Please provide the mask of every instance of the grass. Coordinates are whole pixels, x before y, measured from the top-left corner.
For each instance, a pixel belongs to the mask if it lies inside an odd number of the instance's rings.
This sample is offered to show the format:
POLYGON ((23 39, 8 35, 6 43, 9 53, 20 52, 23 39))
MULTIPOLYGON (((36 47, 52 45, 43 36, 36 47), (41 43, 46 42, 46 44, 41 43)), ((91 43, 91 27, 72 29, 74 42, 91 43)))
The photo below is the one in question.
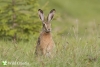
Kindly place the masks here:
MULTIPOLYGON (((23 41, 19 42, 16 44, 12 43, 14 42, 4 41, 0 41, 0 61, 4 61, 7 60, 9 62, 15 62, 13 61, 20 62, 26 62, 30 64, 28 65, 14 65, 8 64, 7 67, 67 67, 65 66, 70 67, 99 67, 100 65, 100 37, 99 37, 96 35, 94 35, 98 33, 99 32, 92 34, 88 33, 91 35, 87 37, 83 37, 88 35, 84 33, 84 36, 77 36, 79 35, 75 32, 74 31, 76 30, 73 30, 73 33, 69 34, 66 35, 68 36, 61 35, 60 37, 59 34, 54 34, 54 39, 56 46, 56 53, 54 58, 53 59, 47 58, 39 58, 42 60, 38 61, 34 56, 35 56, 34 53, 36 44, 36 40, 37 36, 36 37, 32 37, 29 42, 25 42, 23 41)), ((3 67, 2 63, 1 65, 0 63, 0 67, 3 67)), ((71 31, 73 28, 74 27, 71 27, 71 31)))
MULTIPOLYGON (((45 9, 46 14, 49 10, 47 9, 54 8, 56 9, 56 13, 55 17, 57 17, 57 19, 52 21, 52 28, 53 38, 55 42, 56 46, 56 53, 54 57, 55 58, 49 59, 51 58, 39 58, 41 59, 40 61, 36 59, 34 54, 36 43, 38 36, 38 34, 35 35, 30 38, 30 41, 24 42, 26 41, 21 41, 16 44, 13 43, 13 42, 5 40, 1 40, 0 43, 0 67, 100 67, 100 31, 100 21, 99 17, 100 13, 100 9, 97 9, 100 7, 99 4, 100 1, 98 0, 85 0, 83 1, 79 0, 73 1, 75 0, 61 0, 63 1, 57 0, 45 0, 41 1, 39 0, 40 4, 41 4, 40 6, 44 5, 43 6, 43 10, 45 9), (8 64, 7 66, 3 66, 2 63, 2 61, 4 61, 6 60, 9 62, 21 62, 25 63, 26 61, 26 64, 20 65, 22 64, 17 65, 13 63, 14 64, 8 64), (48 7, 50 8, 47 8, 48 7)), ((40 8, 42 8, 41 6, 40 8)))

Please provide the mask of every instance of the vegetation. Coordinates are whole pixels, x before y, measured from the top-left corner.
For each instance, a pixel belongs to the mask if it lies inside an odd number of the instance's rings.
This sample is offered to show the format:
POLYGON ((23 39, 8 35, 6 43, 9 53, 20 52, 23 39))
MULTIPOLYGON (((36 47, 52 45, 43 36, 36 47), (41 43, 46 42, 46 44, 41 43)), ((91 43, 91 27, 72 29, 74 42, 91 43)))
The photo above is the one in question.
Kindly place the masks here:
MULTIPOLYGON (((99 67, 100 65, 100 38, 95 37, 97 36, 90 35, 89 37, 78 37, 78 38, 75 36, 73 36, 77 34, 72 35, 74 32, 71 35, 70 33, 71 37, 72 38, 63 36, 61 37, 57 35, 54 36, 55 41, 56 45, 56 53, 54 57, 55 58, 49 59, 51 58, 41 58, 38 60, 33 56, 35 56, 34 53, 36 45, 36 41, 33 36, 30 41, 26 42, 22 41, 14 45, 12 42, 6 41, 7 42, 3 41, 0 41, 0 55, 1 53, 0 58, 1 58, 0 61, 4 61, 7 60, 7 62, 26 62, 30 64, 28 66, 27 64, 21 65, 14 64, 12 65, 13 64, 8 64, 7 67, 12 67, 10 66, 19 67, 33 67, 31 66, 36 67, 67 67, 65 66, 70 67, 99 67)), ((84 33, 84 36, 88 35, 85 33, 84 33)), ((2 65, 2 64, 0 65, 1 67, 2 65)))
MULTIPOLYGON (((43 9, 45 14, 49 13, 49 11, 53 8, 57 9, 56 10, 56 14, 53 20, 52 22, 51 20, 52 28, 52 32, 53 36, 56 46, 56 53, 54 57, 55 58, 49 59, 51 58, 41 58, 37 60, 34 56, 35 56, 34 54, 36 43, 38 36, 38 34, 31 35, 28 42, 26 42, 23 40, 15 44, 8 40, 0 40, 0 62, 7 60, 9 62, 14 62, 12 61, 21 62, 27 62, 30 64, 28 65, 14 65, 8 64, 7 67, 100 67, 100 31, 100 18, 99 20, 100 12, 99 0, 83 0, 85 1, 77 0, 56 0, 42 0, 44 1, 39 0, 39 8, 43 9)), ((0 67, 4 66, 1 64, 0 64, 0 67)), ((39 22, 41 26, 41 21, 39 21, 39 22)), ((36 11, 35 14, 37 13, 36 11)))
POLYGON ((5 37, 9 39, 12 39, 13 37, 14 40, 19 39, 29 39, 30 36, 28 35, 32 35, 34 34, 39 30, 40 24, 38 22, 37 15, 36 11, 37 13, 37 8, 38 4, 36 0, 32 0, 26 1, 27 0, 20 1, 22 0, 0 0, 0 30, 1 34, 0 32, 0 37, 4 38, 5 37))

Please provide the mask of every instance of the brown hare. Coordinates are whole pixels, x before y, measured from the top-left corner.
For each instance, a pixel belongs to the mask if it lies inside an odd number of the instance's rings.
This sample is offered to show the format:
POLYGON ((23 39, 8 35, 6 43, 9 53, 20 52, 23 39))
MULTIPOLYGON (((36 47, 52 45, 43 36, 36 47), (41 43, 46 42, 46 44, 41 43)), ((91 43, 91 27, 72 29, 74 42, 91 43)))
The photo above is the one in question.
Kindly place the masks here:
POLYGON ((42 26, 42 30, 38 39, 36 47, 35 54, 38 56, 42 56, 40 55, 44 56, 42 55, 51 57, 54 51, 55 44, 52 38, 51 31, 51 22, 50 22, 52 19, 54 15, 55 11, 55 9, 52 9, 48 15, 46 19, 44 16, 44 14, 42 10, 40 9, 39 8, 38 13, 40 18, 42 22, 43 28, 42 26))

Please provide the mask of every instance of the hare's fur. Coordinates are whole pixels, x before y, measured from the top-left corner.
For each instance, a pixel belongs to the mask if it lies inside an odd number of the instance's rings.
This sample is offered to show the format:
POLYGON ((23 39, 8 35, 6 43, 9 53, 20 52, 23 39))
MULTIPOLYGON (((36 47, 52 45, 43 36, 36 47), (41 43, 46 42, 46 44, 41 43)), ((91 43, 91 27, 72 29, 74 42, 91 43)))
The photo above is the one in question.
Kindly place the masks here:
POLYGON ((54 15, 55 9, 51 10, 46 20, 44 17, 44 15, 42 10, 41 9, 37 10, 39 11, 39 16, 42 21, 43 25, 42 32, 41 32, 37 42, 36 49, 35 51, 36 55, 41 56, 41 55, 50 56, 52 55, 54 50, 55 44, 52 38, 51 31, 51 24, 50 20, 52 19, 54 15))

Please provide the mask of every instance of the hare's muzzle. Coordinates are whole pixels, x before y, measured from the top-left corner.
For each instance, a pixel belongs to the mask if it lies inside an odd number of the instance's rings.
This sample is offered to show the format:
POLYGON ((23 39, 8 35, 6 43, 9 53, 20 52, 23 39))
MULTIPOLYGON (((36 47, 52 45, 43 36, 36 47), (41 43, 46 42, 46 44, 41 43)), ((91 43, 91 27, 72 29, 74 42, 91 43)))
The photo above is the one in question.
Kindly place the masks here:
POLYGON ((51 32, 51 30, 49 29, 47 29, 46 32, 47 33, 51 32))

